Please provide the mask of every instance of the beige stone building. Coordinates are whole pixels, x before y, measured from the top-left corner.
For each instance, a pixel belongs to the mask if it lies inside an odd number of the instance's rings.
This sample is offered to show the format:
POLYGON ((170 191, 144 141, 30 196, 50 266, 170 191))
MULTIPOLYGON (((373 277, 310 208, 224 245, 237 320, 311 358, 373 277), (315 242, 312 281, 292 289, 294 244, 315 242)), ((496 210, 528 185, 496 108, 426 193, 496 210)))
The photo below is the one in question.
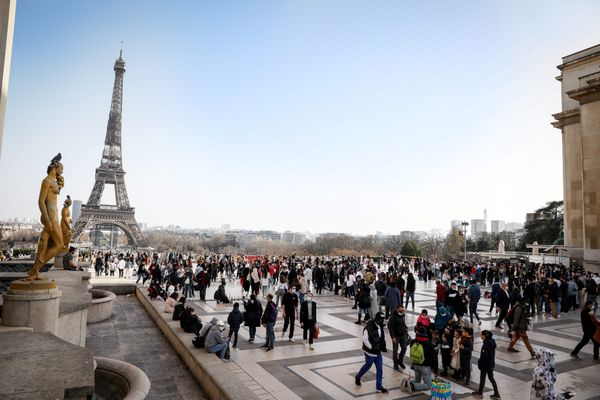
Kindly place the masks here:
POLYGON ((556 120, 552 125, 562 130, 564 200, 565 204, 564 225, 564 234, 565 246, 570 249, 569 254, 578 258, 582 255, 585 267, 595 271, 600 271, 600 104, 600 44, 564 57, 562 64, 557 67, 562 73, 557 78, 562 84, 562 112, 553 115, 556 120))

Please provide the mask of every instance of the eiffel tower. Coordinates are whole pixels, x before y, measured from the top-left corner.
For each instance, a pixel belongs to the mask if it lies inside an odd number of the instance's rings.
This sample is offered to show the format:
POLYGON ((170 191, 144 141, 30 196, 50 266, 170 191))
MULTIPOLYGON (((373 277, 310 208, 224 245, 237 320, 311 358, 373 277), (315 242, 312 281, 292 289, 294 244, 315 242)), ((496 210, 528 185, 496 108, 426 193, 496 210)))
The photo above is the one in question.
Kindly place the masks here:
POLYGON ((118 226, 125 232, 131 247, 147 247, 148 245, 135 219, 134 208, 130 206, 124 179, 125 171, 123 170, 121 150, 121 123, 122 111, 123 79, 125 71, 125 63, 122 58, 122 49, 120 55, 114 64, 115 78, 106 135, 100 166, 95 173, 95 183, 87 203, 82 205, 81 213, 73 230, 73 241, 78 242, 84 231, 97 225, 106 224, 118 226), (99 204, 106 184, 113 184, 115 188, 116 206, 99 204))

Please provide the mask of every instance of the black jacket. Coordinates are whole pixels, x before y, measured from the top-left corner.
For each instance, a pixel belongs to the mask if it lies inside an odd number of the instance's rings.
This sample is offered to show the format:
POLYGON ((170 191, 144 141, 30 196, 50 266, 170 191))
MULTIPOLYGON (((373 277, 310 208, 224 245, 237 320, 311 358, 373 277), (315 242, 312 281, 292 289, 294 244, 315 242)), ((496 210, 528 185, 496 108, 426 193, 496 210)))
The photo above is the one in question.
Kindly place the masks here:
POLYGON ((406 291, 411 292, 415 292, 416 283, 414 277, 409 275, 407 278, 406 283, 406 291))
POLYGON ((270 323, 275 323, 277 319, 277 314, 278 312, 277 307, 273 301, 268 301, 266 305, 265 306, 263 314, 261 319, 261 323, 265 324, 270 323))
POLYGON ((298 304, 298 298, 296 294, 288 291, 282 297, 281 303, 285 310, 286 314, 287 315, 292 317, 290 318, 295 318, 295 310, 298 304))
POLYGON ((554 282, 550 285, 549 294, 549 301, 554 302, 558 302, 560 295, 560 290, 557 283, 555 282, 554 282))
POLYGON ((390 318, 388 322, 388 327, 391 338, 398 338, 408 334, 408 328, 405 322, 405 315, 399 315, 397 310, 393 310, 390 318))
POLYGON ((230 327, 230 330, 234 331, 239 330, 240 327, 244 319, 243 315, 239 309, 240 308, 235 308, 229 313, 228 317, 227 322, 230 327))
POLYGON ((446 291, 445 300, 445 305, 453 308, 454 312, 459 311, 459 307, 461 306, 461 301, 459 293, 456 289, 451 288, 446 291))
POLYGON ((183 303, 178 303, 174 306, 173 319, 174 320, 180 320, 182 315, 185 310, 185 304, 183 303))
POLYGON ((244 303, 244 307, 246 311, 245 314, 245 326, 256 327, 260 326, 260 321, 262 313, 262 306, 260 302, 256 300, 250 300, 244 303))
POLYGON ((589 311, 585 306, 581 313, 581 323, 584 335, 585 334, 590 335, 594 335, 594 334, 596 330, 596 326, 593 319, 592 318, 589 314, 589 311))
POLYGON ((495 355, 496 343, 494 339, 487 339, 483 341, 481 350, 480 357, 478 361, 478 366, 481 371, 488 372, 494 370, 495 366, 495 355))
POLYGON ((375 321, 372 317, 367 323, 366 327, 363 329, 368 332, 369 342, 372 348, 368 348, 363 344, 362 350, 368 353, 378 355, 387 351, 385 339, 385 330, 375 323, 375 321))
POLYGON ((505 290, 501 288, 498 292, 496 301, 499 308, 504 310, 508 310, 510 304, 509 299, 509 297, 505 290))
POLYGON ((308 325, 312 323, 316 324, 317 322, 317 306, 315 302, 313 301, 310 302, 312 306, 311 305, 312 311, 312 318, 310 321, 308 318, 308 301, 304 301, 301 305, 300 310, 300 322, 305 325, 308 325))

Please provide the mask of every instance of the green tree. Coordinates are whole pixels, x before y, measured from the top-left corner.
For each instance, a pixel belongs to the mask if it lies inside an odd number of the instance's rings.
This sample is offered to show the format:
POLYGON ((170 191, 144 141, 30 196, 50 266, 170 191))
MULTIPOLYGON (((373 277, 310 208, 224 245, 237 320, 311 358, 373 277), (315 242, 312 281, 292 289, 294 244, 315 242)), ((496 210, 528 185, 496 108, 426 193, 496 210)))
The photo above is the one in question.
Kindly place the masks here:
POLYGON ((464 237, 462 232, 458 229, 454 229, 447 235, 444 246, 443 253, 445 259, 458 259, 459 255, 464 249, 464 237))
POLYGON ((525 233, 521 240, 520 247, 522 250, 526 250, 526 245, 535 242, 542 244, 562 244, 560 239, 562 230, 563 221, 564 205, 563 201, 550 201, 546 206, 536 210, 535 214, 533 219, 525 224, 525 233))
POLYGON ((422 253, 422 251, 419 245, 416 241, 412 240, 407 240, 402 246, 401 251, 401 255, 404 256, 413 256, 420 257, 422 253))

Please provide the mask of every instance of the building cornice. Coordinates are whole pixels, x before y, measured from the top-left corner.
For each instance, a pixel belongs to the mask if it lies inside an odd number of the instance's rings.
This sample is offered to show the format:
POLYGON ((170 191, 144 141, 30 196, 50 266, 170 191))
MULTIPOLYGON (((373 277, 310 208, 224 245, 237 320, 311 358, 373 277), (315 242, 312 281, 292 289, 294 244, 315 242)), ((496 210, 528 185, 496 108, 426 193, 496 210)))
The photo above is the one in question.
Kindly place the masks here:
POLYGON ((583 87, 566 92, 567 96, 577 101, 581 104, 585 104, 596 101, 600 101, 600 77, 596 77, 586 81, 587 85, 583 87))
POLYGON ((596 58, 600 59, 600 51, 594 53, 569 61, 557 66, 558 69, 562 71, 582 64, 588 63, 592 61, 596 58))
POLYGON ((555 114, 551 115, 557 120, 551 124, 557 129, 561 129, 565 126, 581 122, 580 121, 580 109, 573 109, 565 111, 555 114))

